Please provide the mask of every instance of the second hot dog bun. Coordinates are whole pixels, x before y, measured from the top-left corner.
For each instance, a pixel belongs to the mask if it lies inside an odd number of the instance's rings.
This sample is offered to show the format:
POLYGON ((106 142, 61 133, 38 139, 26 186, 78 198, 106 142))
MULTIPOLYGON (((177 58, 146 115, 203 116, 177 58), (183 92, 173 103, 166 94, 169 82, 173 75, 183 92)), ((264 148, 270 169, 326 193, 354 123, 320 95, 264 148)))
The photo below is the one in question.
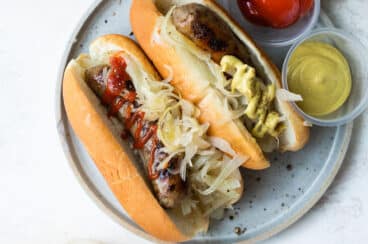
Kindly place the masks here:
MULTIPOLYGON (((88 86, 85 81, 85 69, 105 62, 111 54, 118 52, 127 55, 136 61, 141 69, 155 79, 160 80, 159 76, 151 64, 136 44, 128 38, 120 35, 107 35, 99 38, 90 45, 90 54, 82 54, 75 60, 70 61, 65 71, 63 85, 63 98, 66 111, 70 124, 90 155, 112 191, 132 220, 148 233, 161 240, 173 242, 180 242, 190 239, 196 234, 207 230, 210 219, 191 214, 184 216, 176 211, 163 209, 153 194, 140 160, 132 152, 131 148, 121 139, 120 134, 122 130, 121 125, 108 117, 105 109, 98 98, 88 86)), ((232 176, 236 178, 241 185, 237 190, 235 202, 241 197, 243 189, 243 182, 239 170, 236 170, 232 176)))
MULTIPOLYGON (((251 55, 252 60, 256 60, 255 62, 257 72, 262 71, 269 81, 275 84, 277 89, 282 87, 280 73, 275 66, 250 38, 220 6, 215 1, 207 0, 159 0, 155 1, 151 0, 133 0, 131 11, 131 22, 135 36, 142 47, 153 62, 160 73, 164 76, 168 74, 165 64, 173 67, 174 77, 172 84, 182 93, 183 97, 195 103, 201 110, 201 121, 211 123, 210 134, 220 137, 230 142, 232 146, 236 151, 250 156, 250 160, 244 163, 244 167, 251 169, 263 169, 269 167, 269 163, 265 157, 259 145, 239 119, 232 119, 230 114, 226 110, 222 101, 222 97, 217 94, 216 89, 209 86, 208 77, 208 67, 200 62, 197 57, 187 52, 182 52, 174 46, 160 37, 158 27, 162 21, 163 17, 171 7, 191 3, 197 3, 205 6, 216 14, 227 23, 230 28, 235 35, 244 45, 251 55)), ((275 105, 285 118, 286 129, 280 137, 280 151, 296 151, 302 148, 308 140, 309 136, 309 128, 305 127, 303 119, 294 111, 290 103, 276 100, 275 105)))

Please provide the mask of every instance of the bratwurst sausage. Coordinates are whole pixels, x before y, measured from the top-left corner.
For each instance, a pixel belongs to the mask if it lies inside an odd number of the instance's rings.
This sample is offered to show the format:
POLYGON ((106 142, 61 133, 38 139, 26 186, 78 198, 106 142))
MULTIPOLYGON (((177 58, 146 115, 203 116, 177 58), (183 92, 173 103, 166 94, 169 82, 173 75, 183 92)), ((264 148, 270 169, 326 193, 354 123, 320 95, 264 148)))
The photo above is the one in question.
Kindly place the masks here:
MULTIPOLYGON (((125 126, 131 124, 126 128, 127 132, 123 137, 129 136, 133 138, 147 138, 147 135, 150 134, 149 139, 143 143, 135 141, 134 146, 138 151, 148 173, 155 171, 156 177, 151 178, 154 191, 161 205, 166 208, 173 208, 178 204, 184 191, 184 183, 181 179, 179 174, 170 173, 178 169, 181 158, 178 156, 171 159, 168 163, 168 167, 165 169, 157 170, 157 167, 161 161, 168 157, 168 154, 159 149, 163 147, 163 144, 157 139, 156 132, 151 129, 157 127, 157 122, 148 121, 143 118, 138 111, 139 105, 134 96, 125 100, 125 104, 120 106, 115 112, 113 108, 109 107, 109 116, 116 116, 125 126), (153 159, 153 163, 146 163, 153 159), (136 119, 131 119, 134 117, 140 117, 136 119)), ((107 87, 107 80, 111 71, 110 65, 99 65, 86 70, 85 75, 85 79, 87 84, 102 101, 104 98, 107 87)), ((130 80, 126 80, 123 93, 130 94, 135 94, 135 89, 133 84, 130 80)), ((119 101, 114 101, 114 103, 119 102, 119 101)))
POLYGON ((234 55, 248 63, 249 59, 249 54, 242 44, 233 33, 229 26, 215 13, 205 6, 195 3, 183 5, 175 8, 172 15, 172 21, 178 31, 192 41, 199 47, 204 50, 210 52, 213 60, 218 63, 224 55, 234 55))

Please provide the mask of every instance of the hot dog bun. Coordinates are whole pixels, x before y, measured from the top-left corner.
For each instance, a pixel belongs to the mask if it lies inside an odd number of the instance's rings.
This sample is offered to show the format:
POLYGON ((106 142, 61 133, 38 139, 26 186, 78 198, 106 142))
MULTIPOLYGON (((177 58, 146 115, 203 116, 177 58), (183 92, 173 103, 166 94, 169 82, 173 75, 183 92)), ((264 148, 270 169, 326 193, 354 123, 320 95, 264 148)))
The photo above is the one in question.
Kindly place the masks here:
MULTIPOLYGON (((160 240, 176 242, 188 240, 197 232, 208 229, 208 221, 196 218, 179 216, 162 208, 154 196, 144 176, 139 162, 124 149, 124 143, 119 135, 120 128, 109 120, 106 114, 106 110, 102 107, 100 101, 86 84, 84 80, 84 69, 90 65, 91 60, 88 55, 82 55, 76 60, 72 60, 68 65, 65 71, 63 85, 63 99, 69 121, 75 132, 82 142, 117 199, 132 219, 144 230, 160 240)), ((159 78, 157 73, 142 52, 131 39, 117 35, 109 35, 97 39, 91 46, 89 55, 97 60, 100 55, 111 51, 123 51, 133 56, 139 61, 141 68, 155 77, 159 78)))
MULTIPOLYGON (((226 22, 232 31, 245 46, 251 54, 252 59, 257 60, 257 71, 262 70, 268 78, 269 82, 275 83, 277 88, 281 88, 280 73, 276 67, 241 28, 215 1, 207 0, 160 0, 156 1, 150 0, 133 0, 131 11, 131 22, 135 36, 143 49, 153 62, 156 67, 163 76, 169 74, 164 65, 172 66, 174 73, 174 78, 172 83, 181 93, 183 97, 195 103, 201 110, 201 121, 210 123, 210 133, 215 136, 220 137, 230 142, 232 147, 238 152, 250 156, 250 160, 244 163, 244 167, 251 169, 263 169, 269 167, 269 163, 263 154, 261 149, 254 138, 247 130, 240 120, 233 120, 224 107, 221 96, 216 93, 215 88, 210 87, 206 74, 208 68, 201 64, 197 58, 189 53, 181 52, 177 50, 174 46, 163 39, 157 33, 157 28, 164 15, 172 6, 190 3, 196 3, 204 5, 215 13, 226 22)), ((308 140, 309 136, 309 128, 305 127, 303 119, 294 111, 290 103, 276 100, 275 105, 277 108, 286 119, 285 123, 287 128, 280 137, 280 151, 296 151, 302 148, 308 140)))

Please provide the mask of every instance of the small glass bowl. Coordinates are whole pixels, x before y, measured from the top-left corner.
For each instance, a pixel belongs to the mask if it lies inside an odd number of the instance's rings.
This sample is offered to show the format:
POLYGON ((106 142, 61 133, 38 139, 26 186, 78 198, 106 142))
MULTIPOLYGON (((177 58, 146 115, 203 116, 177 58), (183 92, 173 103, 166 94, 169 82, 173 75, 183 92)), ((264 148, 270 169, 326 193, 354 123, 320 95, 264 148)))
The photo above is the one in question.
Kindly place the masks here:
POLYGON ((270 46, 274 47, 289 46, 294 43, 298 40, 304 35, 310 32, 316 24, 318 20, 320 13, 320 0, 314 0, 314 6, 312 10, 305 16, 298 20, 297 22, 286 28, 279 29, 257 25, 250 22, 244 17, 238 5, 236 0, 229 1, 227 1, 227 8, 235 18, 244 30, 252 36, 259 45, 264 46, 270 46))
POLYGON ((309 41, 317 41, 327 43, 340 50, 349 63, 352 77, 352 89, 349 97, 342 107, 336 111, 325 116, 317 117, 309 115, 304 112, 298 107, 296 103, 292 103, 298 113, 304 117, 304 119, 316 125, 323 126, 337 126, 345 124, 352 121, 362 113, 368 107, 368 53, 364 45, 355 37, 340 30, 332 28, 321 28, 304 37, 303 39, 293 45, 289 51, 283 64, 282 73, 282 81, 284 89, 288 89, 287 72, 288 74, 288 64, 290 59, 296 48, 303 43, 309 41))

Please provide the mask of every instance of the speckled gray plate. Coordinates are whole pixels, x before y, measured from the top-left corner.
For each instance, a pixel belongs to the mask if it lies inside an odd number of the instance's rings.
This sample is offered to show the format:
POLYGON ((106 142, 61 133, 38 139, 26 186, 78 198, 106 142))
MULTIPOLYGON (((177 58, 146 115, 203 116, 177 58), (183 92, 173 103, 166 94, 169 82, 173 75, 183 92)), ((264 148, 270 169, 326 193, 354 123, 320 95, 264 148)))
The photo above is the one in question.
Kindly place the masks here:
MULTIPOLYGON (((219 243, 226 243, 240 241, 253 241, 265 239, 284 229, 293 223, 308 211, 323 194, 332 181, 341 165, 350 140, 353 124, 336 128, 325 128, 313 127, 309 144, 303 150, 296 153, 275 154, 269 155, 273 167, 261 172, 242 170, 245 183, 245 194, 241 201, 235 206, 234 210, 228 211, 223 220, 219 221, 213 221, 207 234, 196 237, 192 242, 197 243, 212 241, 219 243), (234 233, 234 227, 239 227, 243 233, 239 235, 234 233)), ((73 170, 85 190, 100 207, 110 216, 126 228, 140 236, 152 241, 157 241, 140 229, 137 225, 132 222, 114 197, 90 158, 70 127, 65 113, 61 95, 61 87, 64 68, 70 59, 87 50, 89 43, 99 35, 110 33, 118 33, 130 35, 131 31, 129 20, 130 0, 106 0, 96 2, 87 12, 73 34, 65 52, 65 56, 61 64, 59 73, 56 97, 56 113, 57 125, 63 148, 73 170)), ((285 49, 268 50, 270 55, 275 58, 275 62, 280 64, 280 57, 285 55, 285 49)), ((322 13, 319 25, 331 25, 328 18, 322 13)))

